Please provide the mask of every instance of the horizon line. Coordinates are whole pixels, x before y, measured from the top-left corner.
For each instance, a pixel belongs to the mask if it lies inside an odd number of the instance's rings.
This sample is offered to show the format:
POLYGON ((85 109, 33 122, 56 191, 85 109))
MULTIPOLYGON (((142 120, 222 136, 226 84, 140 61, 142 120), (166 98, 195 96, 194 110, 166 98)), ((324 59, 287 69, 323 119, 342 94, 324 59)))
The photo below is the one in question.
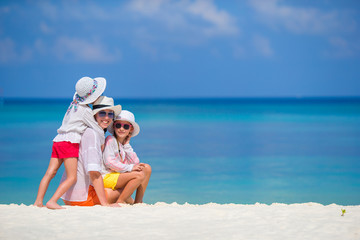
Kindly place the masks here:
MULTIPOLYGON (((205 101, 218 100, 222 101, 237 100, 242 101, 240 100, 247 101, 272 100, 279 101, 283 100, 302 101, 329 101, 333 100, 342 101, 340 100, 346 101, 350 100, 354 101, 360 101, 360 96, 303 96, 299 97, 295 96, 266 96, 262 97, 140 97, 136 98, 132 97, 113 97, 114 100, 131 101, 205 101)), ((0 97, 0 102, 27 101, 40 101, 44 100, 51 101, 67 101, 71 100, 71 97, 68 98, 64 97, 57 97, 59 98, 53 97, 0 97)))

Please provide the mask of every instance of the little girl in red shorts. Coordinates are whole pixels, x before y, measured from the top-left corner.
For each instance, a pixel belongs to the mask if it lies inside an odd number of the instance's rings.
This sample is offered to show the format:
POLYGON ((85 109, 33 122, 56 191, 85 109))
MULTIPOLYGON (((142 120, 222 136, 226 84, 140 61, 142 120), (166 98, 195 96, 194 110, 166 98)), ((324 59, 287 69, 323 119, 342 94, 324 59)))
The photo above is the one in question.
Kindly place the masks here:
POLYGON ((52 154, 48 168, 40 183, 36 200, 34 206, 43 207, 43 199, 44 197, 50 182, 57 172, 63 162, 67 176, 66 180, 61 183, 52 197, 45 205, 50 209, 63 209, 57 202, 60 197, 76 182, 77 170, 77 162, 79 154, 79 145, 83 132, 89 127, 102 134, 104 134, 103 129, 99 126, 95 120, 91 108, 87 105, 94 103, 103 93, 106 87, 106 80, 103 78, 98 78, 82 77, 76 84, 76 92, 70 105, 64 117, 61 127, 57 130, 58 134, 53 140, 52 154))

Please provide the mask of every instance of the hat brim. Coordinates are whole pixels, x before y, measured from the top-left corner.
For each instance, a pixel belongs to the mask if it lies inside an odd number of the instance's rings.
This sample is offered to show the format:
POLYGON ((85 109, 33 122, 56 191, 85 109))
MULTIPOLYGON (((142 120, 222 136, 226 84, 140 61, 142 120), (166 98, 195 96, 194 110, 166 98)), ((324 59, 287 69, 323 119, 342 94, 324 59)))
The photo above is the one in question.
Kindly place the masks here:
POLYGON ((122 109, 121 105, 116 105, 114 106, 108 106, 100 108, 96 108, 98 109, 93 110, 93 115, 94 115, 100 111, 103 110, 112 110, 114 111, 114 115, 116 116, 120 114, 121 113, 121 109, 122 109))
MULTIPOLYGON (((94 93, 93 93, 89 96, 82 102, 79 102, 79 104, 90 104, 96 101, 103 93, 106 87, 106 79, 101 77, 98 77, 93 79, 96 80, 98 84, 98 85, 94 93)), ((76 91, 73 97, 73 101, 74 100, 77 94, 77 92, 76 91)))
POLYGON ((114 135, 114 130, 113 126, 116 121, 126 121, 131 123, 134 129, 134 131, 132 133, 131 137, 134 137, 138 135, 140 131, 140 127, 139 126, 136 122, 130 121, 126 119, 117 119, 117 120, 115 119, 112 125, 111 123, 110 125, 107 129, 107 131, 113 135, 114 135))

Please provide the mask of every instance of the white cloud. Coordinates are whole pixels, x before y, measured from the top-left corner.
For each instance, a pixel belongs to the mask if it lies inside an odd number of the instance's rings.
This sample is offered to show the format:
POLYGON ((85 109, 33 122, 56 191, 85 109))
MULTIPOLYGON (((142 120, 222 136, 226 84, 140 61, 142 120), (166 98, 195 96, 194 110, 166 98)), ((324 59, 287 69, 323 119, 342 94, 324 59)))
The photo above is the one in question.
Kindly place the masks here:
MULTIPOLYGON (((233 39, 237 37, 240 31, 236 23, 236 18, 226 11, 218 7, 213 0, 133 0, 124 2, 103 4, 96 2, 63 1, 57 2, 40 1, 32 5, 37 16, 29 21, 32 27, 27 29, 28 36, 27 45, 30 50, 28 56, 56 57, 64 61, 69 59, 90 62, 111 62, 121 59, 121 54, 119 49, 128 44, 134 46, 140 51, 154 59, 162 58, 178 60, 181 56, 178 50, 178 46, 199 46, 210 39, 217 38, 224 38, 233 39)), ((13 14, 19 17, 25 21, 31 17, 27 12, 24 5, 19 4, 13 14)), ((6 58, 18 58, 24 54, 15 51, 15 47, 7 49, 6 58)), ((14 35, 13 39, 20 47, 23 42, 14 35)), ((5 7, 2 11, 8 11, 5 7)))
POLYGON ((3 63, 8 63, 17 61, 20 62, 26 61, 30 59, 32 55, 32 51, 28 48, 23 48, 22 50, 18 50, 16 47, 15 43, 12 39, 8 38, 4 38, 6 39, 0 39, 0 62, 3 63))
POLYGON ((169 1, 167 0, 150 0, 152 1, 146 0, 134 0, 133 2, 132 0, 128 6, 128 9, 132 11, 135 11, 148 16, 152 16, 160 12, 161 9, 164 5, 169 3, 169 1))
POLYGON ((237 34, 239 31, 232 16, 224 10, 218 10, 216 6, 214 5, 212 1, 204 0, 199 0, 188 6, 188 11, 191 13, 200 17, 204 20, 211 24, 212 28, 205 29, 205 32, 210 35, 217 34, 237 34))
POLYGON ((113 51, 111 52, 104 47, 101 43, 97 42, 90 42, 86 40, 78 38, 61 37, 56 40, 55 46, 55 52, 56 56, 60 59, 72 59, 77 61, 94 62, 112 62, 121 58, 121 54, 119 50, 113 51))
POLYGON ((332 47, 331 51, 327 51, 325 54, 328 56, 338 58, 342 58, 353 57, 359 54, 360 50, 360 45, 358 44, 360 41, 349 41, 341 37, 331 37, 330 39, 329 37, 329 42, 332 47))
POLYGON ((45 55, 49 53, 49 48, 42 39, 37 39, 35 42, 34 46, 34 50, 36 50, 36 52, 40 54, 45 55))
POLYGON ((54 3, 42 1, 36 3, 41 12, 48 20, 52 20, 53 22, 57 22, 61 21, 65 19, 67 20, 83 22, 116 20, 122 18, 121 10, 122 8, 120 4, 116 5, 110 4, 110 7, 105 8, 103 4, 97 6, 96 2, 92 2, 88 1, 85 3, 81 1, 59 1, 58 3, 54 3))
POLYGON ((230 35, 237 34, 239 30, 235 22, 235 18, 225 11, 218 8, 212 0, 182 0, 178 1, 172 0, 130 0, 132 1, 121 2, 117 5, 111 4, 106 5, 104 4, 100 5, 95 2, 88 2, 85 4, 75 1, 63 1, 56 5, 49 2, 39 2, 38 7, 42 10, 42 14, 50 20, 59 21, 63 19, 71 20, 86 23, 93 20, 102 21, 116 21, 127 22, 131 24, 136 23, 138 18, 146 18, 148 24, 154 23, 157 26, 165 26, 172 30, 179 30, 192 29, 196 28, 196 32, 201 32, 210 35, 230 35))
POLYGON ((6 6, 7 7, 0 7, 0 14, 5 14, 10 12, 10 7, 6 6))
POLYGON ((273 51, 270 45, 270 41, 266 38, 262 36, 256 35, 258 36, 254 36, 254 44, 255 48, 259 54, 260 53, 263 56, 267 57, 271 57, 273 55, 273 51))
POLYGON ((245 48, 242 46, 238 44, 234 46, 233 47, 233 54, 234 58, 239 59, 241 59, 245 57, 246 56, 245 52, 246 54, 245 48))
POLYGON ((152 21, 157 24, 163 24, 169 28, 167 29, 202 34, 207 36, 220 35, 235 35, 239 33, 239 29, 236 25, 235 20, 231 15, 224 10, 219 10, 217 6, 210 0, 204 0, 190 1, 184 0, 180 1, 160 0, 151 1, 143 0, 134 0, 128 6, 128 10, 136 13, 140 16, 147 17, 148 21, 152 21))
MULTIPOLYGON (((258 14, 259 19, 265 24, 276 30, 285 30, 291 33, 305 35, 312 35, 324 38, 324 47, 327 47, 326 56, 335 57, 349 57, 357 55, 360 53, 360 47, 358 37, 357 23, 354 17, 354 11, 350 9, 339 9, 335 8, 324 10, 326 8, 322 4, 322 9, 313 7, 308 7, 290 6, 287 1, 279 0, 249 0, 249 3, 258 14)), ((264 49, 264 53, 266 53, 266 46, 264 49)), ((256 43, 260 46, 261 46, 260 42, 256 43)), ((300 1, 296 3, 303 3, 300 1)))
POLYGON ((50 19, 55 20, 57 20, 59 15, 60 16, 63 14, 59 14, 59 11, 57 7, 49 2, 45 1, 40 1, 42 2, 38 2, 38 7, 43 11, 41 11, 43 15, 50 19))
POLYGON ((49 27, 49 25, 44 22, 41 22, 39 27, 42 33, 49 34, 54 33, 54 30, 53 29, 49 27))
POLYGON ((138 42, 136 45, 142 52, 149 56, 153 59, 157 59, 158 57, 158 49, 150 44, 151 43, 144 41, 140 41, 142 42, 138 42))
POLYGON ((125 11, 133 27, 128 33, 133 36, 132 43, 137 48, 143 53, 154 59, 159 59, 159 58, 177 61, 181 56, 175 46, 198 46, 214 38, 220 38, 237 37, 240 31, 236 24, 236 20, 229 12, 218 8, 212 0, 182 0, 178 1, 168 0, 156 0, 152 1, 144 0, 133 0, 126 6, 125 11))
POLYGON ((281 27, 298 34, 327 34, 340 31, 353 31, 355 28, 355 22, 348 18, 346 11, 335 10, 329 11, 323 11, 315 8, 307 7, 295 7, 282 4, 282 1, 278 0, 249 0, 250 6, 252 6, 259 15, 261 20, 265 23, 270 25, 275 28, 281 27))
POLYGON ((5 39, 1 39, 0 42, 0 62, 4 62, 3 63, 11 61, 17 58, 17 54, 15 52, 14 42, 10 39, 9 38, 5 39))

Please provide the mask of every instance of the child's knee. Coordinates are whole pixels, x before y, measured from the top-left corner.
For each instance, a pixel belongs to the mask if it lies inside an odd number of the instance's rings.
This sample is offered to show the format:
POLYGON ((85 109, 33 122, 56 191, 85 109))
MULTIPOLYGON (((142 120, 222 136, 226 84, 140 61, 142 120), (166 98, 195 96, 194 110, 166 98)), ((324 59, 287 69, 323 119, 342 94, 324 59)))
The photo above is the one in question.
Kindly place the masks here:
POLYGON ((70 183, 75 184, 77 180, 77 176, 75 175, 73 176, 68 176, 67 179, 70 183))
POLYGON ((152 169, 150 165, 149 164, 145 164, 145 170, 147 173, 151 173, 152 171, 152 169))
POLYGON ((137 180, 142 181, 145 179, 145 175, 144 172, 140 171, 142 172, 136 172, 136 175, 135 176, 137 180))
POLYGON ((58 171, 54 169, 52 170, 47 170, 45 176, 51 179, 52 179, 56 176, 57 172, 58 171))

